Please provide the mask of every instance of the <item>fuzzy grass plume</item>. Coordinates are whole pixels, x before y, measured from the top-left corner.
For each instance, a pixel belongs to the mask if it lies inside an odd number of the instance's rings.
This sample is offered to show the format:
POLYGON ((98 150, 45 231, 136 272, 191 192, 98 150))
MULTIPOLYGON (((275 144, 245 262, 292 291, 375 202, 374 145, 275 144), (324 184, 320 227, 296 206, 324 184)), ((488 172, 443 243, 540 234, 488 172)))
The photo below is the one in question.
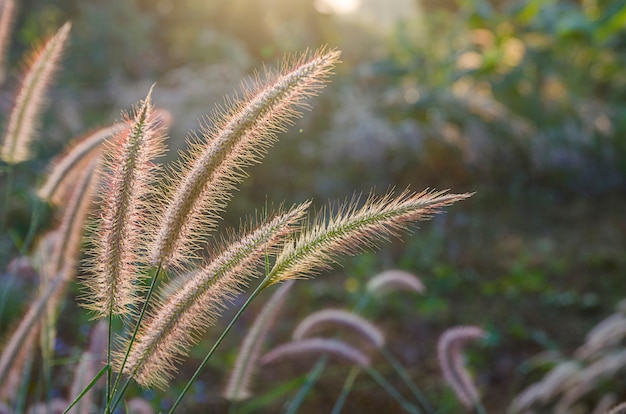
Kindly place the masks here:
POLYGON ((371 295, 379 296, 391 291, 400 290, 406 290, 424 294, 425 288, 421 280, 416 276, 408 272, 400 270, 387 270, 371 278, 366 285, 366 289, 371 295))
POLYGON ((341 360, 366 368, 370 366, 370 358, 357 348, 338 339, 316 338, 309 338, 290 342, 275 347, 261 358, 261 363, 265 365, 284 358, 306 354, 328 354, 339 357, 341 360))
POLYGON ((56 205, 60 204, 67 194, 70 187, 74 180, 72 178, 83 173, 85 165, 88 165, 92 160, 100 155, 101 144, 112 137, 121 132, 129 126, 120 123, 101 128, 78 139, 69 146, 64 153, 54 158, 48 169, 48 173, 43 183, 36 193, 41 200, 50 202, 56 205))
POLYGON ((269 278, 271 284, 290 279, 310 276, 321 270, 328 269, 339 254, 355 254, 366 248, 375 246, 377 242, 397 234, 413 222, 428 219, 443 207, 471 196, 471 194, 448 194, 444 192, 424 192, 416 193, 406 190, 396 197, 390 192, 381 197, 370 196, 362 207, 358 207, 358 198, 339 207, 337 212, 329 218, 324 214, 319 214, 308 228, 292 243, 287 244, 277 259, 270 273, 269 278))
POLYGON ((93 232, 91 237, 94 245, 89 266, 90 276, 84 279, 88 289, 85 306, 94 313, 96 318, 105 318, 111 313, 119 315, 127 315, 139 299, 137 292, 139 279, 145 272, 141 260, 145 252, 146 240, 154 223, 148 217, 153 208, 150 202, 150 197, 159 168, 152 160, 165 153, 164 135, 159 118, 152 113, 151 92, 136 111, 130 128, 121 132, 111 140, 105 159, 104 189, 101 200, 101 215, 99 225, 93 232))
POLYGON ((463 346, 468 342, 484 338, 486 334, 482 328, 474 326, 458 326, 446 330, 439 339, 437 349, 439 363, 443 373, 444 378, 454 391, 457 397, 468 409, 480 407, 480 396, 464 364, 464 359, 463 346))
MULTIPOLYGON (((213 325, 226 305, 226 301, 230 300, 246 286, 251 278, 258 274, 258 268, 267 254, 272 254, 280 243, 284 242, 285 237, 297 228, 297 225, 304 215, 309 203, 304 203, 276 217, 252 231, 244 233, 238 240, 233 240, 225 246, 220 254, 216 254, 211 261, 186 278, 182 277, 174 281, 178 286, 168 288, 163 291, 139 332, 132 346, 125 369, 126 373, 134 377, 139 384, 146 387, 157 386, 163 388, 174 370, 176 364, 198 340, 200 333, 213 325)), ((114 362, 120 367, 124 355, 119 355, 114 362)))
POLYGON ((372 346, 379 349, 383 347, 385 343, 385 339, 384 335, 379 329, 366 319, 359 315, 349 311, 338 309, 325 309, 313 313, 309 315, 300 322, 295 329, 292 335, 293 340, 301 340, 310 336, 314 333, 327 327, 342 328, 347 328, 358 334, 360 338, 367 342, 372 346))
POLYGON ((15 17, 15 13, 16 9, 14 0, 4 0, 0 6, 0 83, 2 83, 6 77, 5 62, 9 40, 9 37, 15 17))
POLYGON ((34 52, 28 60, 29 65, 12 108, 6 130, 3 144, 0 150, 0 157, 9 164, 16 164, 30 159, 32 153, 30 146, 32 139, 39 124, 39 117, 45 101, 45 93, 52 80, 55 73, 71 27, 70 23, 65 23, 54 36, 47 41, 44 46, 34 52))
POLYGON ((219 109, 214 113, 215 125, 205 126, 202 131, 203 140, 196 138, 188 152, 172 173, 171 192, 166 201, 161 227, 151 250, 151 265, 159 264, 166 268, 179 267, 186 262, 201 245, 208 232, 215 227, 218 215, 224 208, 235 185, 245 177, 244 167, 259 162, 276 139, 276 133, 282 131, 299 115, 298 108, 306 107, 305 99, 317 93, 325 84, 328 76, 339 57, 339 52, 322 49, 311 55, 305 54, 298 58, 287 60, 277 74, 267 71, 264 83, 258 79, 250 85, 243 84, 243 99, 227 101, 228 109, 219 109))

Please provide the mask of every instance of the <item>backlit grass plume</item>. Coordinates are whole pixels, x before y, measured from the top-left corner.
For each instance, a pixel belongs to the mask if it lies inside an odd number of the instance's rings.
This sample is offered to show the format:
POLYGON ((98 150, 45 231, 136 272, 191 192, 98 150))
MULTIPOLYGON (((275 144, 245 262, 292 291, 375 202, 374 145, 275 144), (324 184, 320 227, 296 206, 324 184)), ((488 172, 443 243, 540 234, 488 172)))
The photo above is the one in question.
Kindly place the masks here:
POLYGON ((339 309, 325 309, 310 314, 299 323, 292 334, 292 339, 296 341, 312 336, 312 334, 329 327, 334 328, 347 328, 357 334, 360 339, 374 347, 379 349, 383 347, 385 343, 385 338, 383 333, 373 324, 363 317, 353 312, 339 309))
MULTIPOLYGON (((200 335, 206 328, 213 325, 228 301, 241 291, 258 272, 258 268, 267 254, 272 254, 287 235, 296 229, 297 225, 304 215, 309 203, 304 203, 276 217, 252 231, 243 235, 239 240, 233 240, 207 264, 188 277, 179 278, 177 287, 165 289, 143 324, 131 349, 125 371, 133 376, 141 386, 155 386, 164 387, 167 379, 175 369, 175 363, 197 342, 200 335)), ((117 362, 119 367, 122 362, 123 355, 119 355, 117 362)))
POLYGON ((94 245, 89 266, 90 276, 84 279, 88 289, 85 306, 93 312, 97 318, 105 318, 111 313, 126 316, 138 299, 137 290, 138 279, 145 274, 141 260, 145 252, 146 238, 151 232, 153 224, 149 219, 149 214, 152 210, 150 203, 150 194, 154 189, 155 179, 158 172, 158 165, 153 163, 153 159, 164 154, 164 136, 159 118, 153 114, 150 92, 147 97, 136 111, 130 127, 114 137, 109 144, 109 150, 105 155, 105 170, 107 170, 101 201, 101 216, 97 228, 93 231, 92 238, 94 245))
POLYGON ((321 213, 306 230, 292 243, 287 244, 277 260, 269 275, 270 284, 290 279, 309 276, 321 270, 328 269, 339 254, 355 254, 368 247, 372 247, 379 241, 399 232, 415 221, 428 219, 443 207, 471 196, 471 194, 448 194, 444 192, 427 192, 414 193, 407 190, 395 197, 390 192, 381 197, 370 196, 363 206, 359 207, 355 199, 339 207, 337 213, 329 217, 321 213))
POLYGON ((0 157, 7 163, 12 165, 28 160, 31 156, 31 150, 30 145, 39 123, 39 117, 45 101, 45 93, 55 73, 71 27, 70 23, 65 23, 58 32, 45 43, 43 47, 36 50, 27 61, 28 67, 11 110, 7 125, 3 144, 0 150, 0 157))
POLYGON ((9 37, 15 16, 16 9, 14 0, 4 0, 0 5, 0 84, 4 81, 6 76, 5 63, 7 52, 9 37))
POLYGON ((229 199, 232 189, 245 175, 243 168, 259 161, 276 138, 276 133, 285 129, 299 113, 298 108, 306 107, 304 100, 323 87, 332 68, 339 58, 339 52, 321 50, 311 55, 307 54, 284 63, 278 74, 268 71, 265 76, 265 81, 257 80, 243 86, 243 99, 228 101, 228 109, 218 109, 214 114, 215 123, 204 127, 202 131, 203 140, 195 138, 190 149, 173 173, 171 193, 168 197, 159 232, 151 250, 151 264, 165 267, 177 267, 185 262, 215 225, 218 215, 229 199))
POLYGON ((50 202, 57 205, 67 196, 68 190, 68 183, 72 183, 71 176, 83 174, 85 165, 89 164, 93 158, 100 155, 101 144, 116 134, 127 128, 127 125, 120 123, 101 128, 75 141, 66 149, 64 153, 58 156, 50 163, 49 170, 44 182, 38 190, 37 194, 41 200, 50 202))
POLYGON ((451 386, 460 402, 468 409, 474 408, 480 413, 484 413, 480 399, 480 395, 472 380, 464 362, 464 352, 463 347, 469 342, 486 338, 486 333, 482 328, 475 326, 459 326, 447 329, 440 337, 437 346, 437 351, 439 363, 445 380, 451 386))
MULTIPOLYGON (((305 221, 310 203, 306 202, 266 218, 260 224, 245 226, 238 235, 231 235, 221 243, 211 241, 208 257, 200 260, 199 248, 209 244, 208 237, 237 184, 245 177, 245 167, 260 161, 276 138, 276 133, 285 129, 306 105, 304 101, 323 87, 340 52, 321 50, 285 62, 277 73, 267 72, 264 81, 257 80, 243 86, 243 99, 227 100, 228 108, 215 111, 215 123, 205 127, 190 145, 190 149, 161 181, 159 168, 151 160, 164 152, 163 135, 151 104, 150 94, 126 123, 130 124, 109 141, 103 171, 104 187, 100 202, 101 213, 90 236, 94 247, 90 254, 85 306, 100 318, 130 314, 136 316, 133 331, 118 335, 119 348, 110 352, 107 366, 132 378, 143 387, 165 387, 180 363, 206 330, 214 324, 229 301, 242 292, 266 263, 266 272, 263 279, 225 329, 173 406, 173 410, 234 323, 258 293, 275 283, 312 275, 331 266, 340 255, 357 253, 399 233, 415 221, 428 219, 442 208, 471 195, 424 191, 417 193, 406 190, 396 195, 391 192, 379 197, 372 195, 363 204, 357 197, 333 210, 324 210, 309 221, 305 221), (151 268, 157 271, 145 296, 138 290, 151 268), (158 278, 161 272, 176 276, 164 287, 158 278), (165 194, 160 193, 160 184, 164 184, 165 194)), ((302 340, 296 350, 342 353, 333 341, 302 340)), ((107 372, 107 409, 114 411, 121 399, 117 397, 120 375, 112 385, 111 371, 107 372)), ((369 331, 373 343, 382 346, 382 334, 369 331)), ((358 356, 356 364, 367 367, 370 359, 358 356)))

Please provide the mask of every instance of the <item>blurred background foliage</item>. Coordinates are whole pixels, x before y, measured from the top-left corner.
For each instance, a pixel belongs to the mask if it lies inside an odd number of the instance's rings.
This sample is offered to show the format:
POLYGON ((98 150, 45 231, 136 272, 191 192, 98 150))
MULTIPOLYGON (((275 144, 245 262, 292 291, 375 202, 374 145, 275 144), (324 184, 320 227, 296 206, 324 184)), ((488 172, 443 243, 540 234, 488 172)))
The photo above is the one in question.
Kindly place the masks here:
POLYGON ((240 79, 263 62, 272 64, 285 53, 327 44, 341 49, 344 57, 332 89, 315 103, 315 109, 284 141, 250 182, 254 196, 280 199, 293 192, 331 197, 376 185, 461 186, 475 189, 477 181, 521 192, 534 185, 564 192, 593 194, 623 188, 626 171, 625 116, 626 75, 621 69, 626 58, 625 10, 621 0, 549 1, 492 1, 474 0, 439 2, 362 0, 357 10, 346 14, 324 13, 323 1, 251 0, 215 1, 173 0, 109 2, 60 0, 54 1, 22 1, 18 37, 13 55, 66 20, 74 21, 73 35, 58 92, 66 98, 54 109, 63 113, 58 140, 115 117, 119 108, 127 108, 151 82, 157 81, 157 103, 173 112, 176 120, 172 135, 180 140, 188 129, 197 129, 197 120, 236 88, 240 79), (259 181, 273 185, 252 185, 259 181))
MULTIPOLYGON (((477 190, 477 195, 400 242, 349 262, 340 272, 349 276, 301 292, 304 301, 336 296, 338 284, 352 295, 368 276, 389 267, 401 267, 423 276, 428 292, 418 303, 399 302, 397 310, 387 309, 389 332, 401 331, 398 342, 413 346, 419 337, 420 351, 403 349, 405 358, 425 363, 415 369, 416 375, 433 374, 434 337, 445 327, 462 323, 486 325, 493 334, 490 351, 473 357, 488 407, 498 413, 523 382, 515 368, 528 356, 545 349, 566 351, 579 344, 585 332, 623 296, 621 279, 626 275, 626 87, 626 2, 618 0, 361 0, 352 12, 333 12, 333 3, 320 0, 144 0, 105 2, 94 0, 22 0, 10 57, 15 66, 28 45, 70 20, 73 24, 71 41, 43 130, 39 163, 32 164, 35 173, 74 136, 115 119, 156 82, 155 103, 173 113, 171 149, 182 147, 187 130, 198 129, 198 121, 264 62, 271 66, 286 53, 328 45, 342 50, 342 61, 330 87, 311 103, 313 109, 283 136, 262 165, 254 167, 228 212, 231 225, 265 203, 294 202, 313 197, 317 205, 376 187, 379 193, 390 187, 449 188, 456 192, 477 190)), ((18 233, 27 227, 28 196, 13 201, 9 222, 18 233)))

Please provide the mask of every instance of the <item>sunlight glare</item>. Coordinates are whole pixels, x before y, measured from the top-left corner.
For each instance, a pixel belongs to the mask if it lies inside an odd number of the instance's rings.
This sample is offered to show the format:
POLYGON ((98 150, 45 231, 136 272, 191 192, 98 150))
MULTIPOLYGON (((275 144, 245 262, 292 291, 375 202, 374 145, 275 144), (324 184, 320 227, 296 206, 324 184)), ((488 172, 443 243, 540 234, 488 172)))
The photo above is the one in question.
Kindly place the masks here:
POLYGON ((328 14, 347 14, 355 12, 359 7, 361 3, 361 0, 315 0, 315 7, 318 12, 328 14))

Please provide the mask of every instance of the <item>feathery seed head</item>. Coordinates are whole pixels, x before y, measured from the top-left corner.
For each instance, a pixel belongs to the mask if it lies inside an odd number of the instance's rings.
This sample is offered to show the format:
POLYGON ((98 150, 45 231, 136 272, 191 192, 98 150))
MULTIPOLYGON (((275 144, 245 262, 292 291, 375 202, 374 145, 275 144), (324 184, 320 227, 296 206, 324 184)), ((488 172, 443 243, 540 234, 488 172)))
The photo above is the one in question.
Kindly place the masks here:
POLYGON ((424 285, 418 277, 410 273, 400 270, 388 270, 377 275, 368 281, 367 286, 367 291, 375 295, 380 295, 393 290, 409 290, 419 293, 423 293, 425 289, 424 285))
MULTIPOLYGON (((144 321, 134 342, 124 371, 135 378, 140 385, 148 387, 155 386, 163 388, 175 370, 175 366, 194 344, 198 342, 201 332, 213 325, 228 301, 238 294, 241 290, 257 272, 258 268, 266 254, 271 254, 287 235, 294 231, 305 213, 309 203, 303 203, 276 217, 238 239, 225 244, 221 254, 214 255, 212 260, 190 277, 177 281, 178 287, 168 289, 170 295, 158 295, 157 303, 144 321)), ((119 368, 124 355, 120 355, 114 362, 119 368)))
POLYGON ((268 364, 280 359, 287 357, 305 354, 328 354, 336 356, 348 362, 364 368, 369 367, 371 362, 369 357, 355 347, 337 339, 312 338, 290 342, 276 347, 262 357, 260 361, 264 365, 268 364))
POLYGON ((0 6, 0 83, 2 83, 6 77, 5 60, 7 53, 7 48, 12 27, 15 16, 15 11, 16 9, 14 0, 4 0, 0 6))
POLYGON ((308 228, 304 230, 294 242, 286 244, 276 261, 270 273, 271 284, 289 279, 309 276, 330 266, 339 254, 354 254, 366 248, 374 247, 377 241, 396 235, 414 221, 428 219, 443 207, 471 196, 471 194, 448 194, 444 192, 428 192, 414 193, 405 191, 395 198, 391 192, 381 197, 370 196, 362 207, 357 206, 358 198, 339 207, 336 213, 329 218, 319 215, 308 228))
POLYGON ((45 93, 53 78, 71 27, 70 23, 65 23, 54 36, 47 41, 44 46, 33 54, 27 71, 24 77, 10 114, 8 121, 3 144, 0 148, 0 158, 9 164, 16 164, 30 159, 31 155, 30 145, 39 123, 40 114, 45 102, 45 93))
POLYGON ((64 153, 54 159, 50 164, 49 170, 44 183, 37 192, 40 199, 51 202, 58 205, 64 200, 69 190, 67 184, 73 182, 74 176, 82 174, 85 166, 95 157, 100 155, 101 144, 106 140, 126 129, 128 125, 122 123, 118 123, 107 127, 101 128, 77 140, 69 146, 64 153))
POLYGON ((82 243, 85 223, 89 213, 89 209, 92 205, 99 177, 98 166, 101 161, 97 158, 92 160, 82 171, 82 175, 78 177, 73 186, 71 195, 63 211, 63 215, 58 233, 58 238, 55 242, 54 249, 49 256, 48 260, 43 261, 41 272, 50 276, 60 274, 67 281, 74 277, 82 243))
POLYGON ((487 334, 482 328, 475 326, 458 326, 460 327, 449 328, 440 336, 437 347, 439 363, 443 373, 444 378, 454 391, 458 399, 468 408, 474 407, 480 400, 479 394, 470 377, 463 360, 463 347, 467 342, 484 338, 487 334))
POLYGON ((94 312, 96 317, 105 317, 110 313, 125 315, 137 300, 138 280, 146 276, 142 265, 148 237, 153 233, 152 228, 156 225, 150 218, 153 209, 151 195, 154 190, 153 184, 160 167, 152 162, 154 158, 163 155, 165 151, 163 130, 152 110, 151 91, 136 111, 132 121, 128 118, 129 128, 118 133, 108 144, 108 151, 105 155, 104 187, 101 198, 101 215, 96 229, 91 236, 94 246, 91 256, 91 275, 84 280, 88 289, 86 307, 94 312))
POLYGON ((309 315, 298 324, 292 335, 293 340, 301 340, 322 329, 329 326, 334 327, 343 327, 348 328, 357 333, 374 347, 379 349, 383 347, 385 342, 385 338, 382 332, 368 320, 352 312, 343 310, 333 309, 325 309, 309 315))
POLYGON ((203 138, 190 143, 190 153, 183 155, 183 160, 172 174, 171 184, 172 188, 166 204, 159 233, 151 249, 151 263, 171 267, 181 267, 215 225, 234 188, 245 176, 244 167, 259 162, 276 139, 276 133, 283 130, 298 114, 296 108, 305 106, 304 100, 315 93, 325 84, 333 66, 338 60, 339 52, 322 50, 310 56, 306 54, 283 66, 279 74, 268 73, 266 82, 254 82, 254 86, 243 86, 243 99, 229 102, 229 109, 218 108, 213 114, 216 119, 213 126, 204 126, 201 132, 203 138))

